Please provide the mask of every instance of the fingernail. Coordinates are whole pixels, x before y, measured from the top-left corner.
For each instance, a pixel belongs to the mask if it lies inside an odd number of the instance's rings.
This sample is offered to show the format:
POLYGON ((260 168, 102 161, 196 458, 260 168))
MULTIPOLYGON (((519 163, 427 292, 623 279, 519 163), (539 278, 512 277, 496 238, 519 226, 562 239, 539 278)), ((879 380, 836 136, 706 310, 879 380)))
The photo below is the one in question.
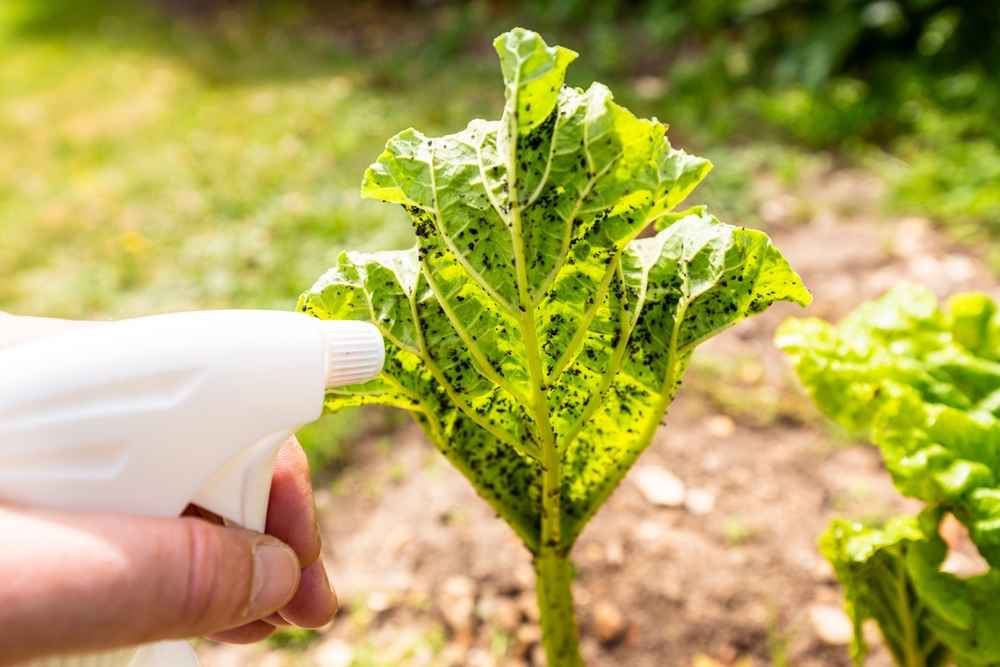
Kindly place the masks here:
POLYGON ((254 568, 253 588, 246 615, 254 617, 264 616, 278 609, 290 600, 296 588, 300 574, 299 563, 293 551, 287 547, 271 544, 258 544, 253 548, 254 568))
POLYGON ((325 585, 333 592, 333 587, 330 583, 329 578, 329 574, 327 570, 325 565, 324 556, 321 554, 319 558, 320 568, 325 585))

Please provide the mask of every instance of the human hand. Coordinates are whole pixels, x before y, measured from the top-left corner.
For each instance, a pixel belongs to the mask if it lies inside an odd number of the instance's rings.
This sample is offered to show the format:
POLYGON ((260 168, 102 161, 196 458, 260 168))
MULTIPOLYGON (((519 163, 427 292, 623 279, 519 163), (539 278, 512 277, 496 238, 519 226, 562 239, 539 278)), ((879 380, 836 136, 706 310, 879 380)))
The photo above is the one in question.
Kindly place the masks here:
MULTIPOLYGON (((248 643, 262 640, 283 624, 317 628, 331 621, 337 607, 336 596, 329 585, 321 555, 321 544, 305 454, 293 438, 279 450, 270 497, 265 534, 222 526, 213 515, 190 507, 183 518, 163 519, 50 512, 0 503, 0 641, 0 667, 51 655, 83 653, 198 635, 225 642, 248 643)), ((88 324, 84 323, 15 317, 0 313, 0 348, 88 324)))

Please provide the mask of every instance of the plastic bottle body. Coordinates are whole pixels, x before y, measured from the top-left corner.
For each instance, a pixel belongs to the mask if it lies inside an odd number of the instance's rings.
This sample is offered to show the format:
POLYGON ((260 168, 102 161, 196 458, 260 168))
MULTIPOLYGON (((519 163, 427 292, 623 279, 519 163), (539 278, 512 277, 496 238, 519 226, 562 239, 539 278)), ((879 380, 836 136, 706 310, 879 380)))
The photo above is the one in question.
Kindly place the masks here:
MULTIPOLYGON (((374 326, 359 322, 323 322, 299 313, 264 311, 208 311, 137 318, 51 336, 0 351, 0 499, 57 510, 176 517, 192 502, 238 525, 263 531, 275 455, 282 443, 303 424, 319 418, 328 382, 363 382, 381 372, 382 342, 374 326)), ((54 659, 37 663, 46 667, 157 667, 198 665, 188 642, 170 642, 138 648, 129 659, 123 651, 88 657, 54 659)))

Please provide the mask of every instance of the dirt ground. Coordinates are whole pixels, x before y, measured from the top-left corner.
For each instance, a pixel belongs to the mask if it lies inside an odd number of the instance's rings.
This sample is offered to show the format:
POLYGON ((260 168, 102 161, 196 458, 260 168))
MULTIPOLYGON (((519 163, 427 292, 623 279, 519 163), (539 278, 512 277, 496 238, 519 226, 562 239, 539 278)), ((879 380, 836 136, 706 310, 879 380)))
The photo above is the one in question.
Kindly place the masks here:
MULTIPOLYGON (((924 220, 882 219, 875 212, 880 183, 864 173, 840 171, 804 182, 792 193, 763 182, 767 230, 816 298, 806 311, 784 303, 705 344, 660 433, 631 473, 583 533, 572 554, 580 572, 574 590, 585 656, 590 667, 707 667, 711 665, 849 666, 840 589, 815 545, 817 536, 836 515, 875 520, 917 508, 894 491, 875 448, 851 440, 819 416, 796 384, 786 361, 771 343, 775 329, 788 316, 810 315, 834 319, 901 280, 921 281, 942 295, 974 288, 996 293, 996 282, 972 249, 953 245, 924 220), (676 508, 650 504, 638 487, 636 471, 657 466, 671 470, 686 486, 686 503, 676 508)), ((542 664, 530 557, 511 532, 410 423, 393 434, 391 447, 377 437, 357 443, 345 472, 321 484, 317 496, 322 515, 327 567, 343 606, 334 624, 314 635, 290 639, 286 648, 200 646, 204 667, 310 665, 325 667, 424 665, 484 667, 537 667, 542 664)), ((877 642, 867 664, 882 667, 892 663, 877 642)))

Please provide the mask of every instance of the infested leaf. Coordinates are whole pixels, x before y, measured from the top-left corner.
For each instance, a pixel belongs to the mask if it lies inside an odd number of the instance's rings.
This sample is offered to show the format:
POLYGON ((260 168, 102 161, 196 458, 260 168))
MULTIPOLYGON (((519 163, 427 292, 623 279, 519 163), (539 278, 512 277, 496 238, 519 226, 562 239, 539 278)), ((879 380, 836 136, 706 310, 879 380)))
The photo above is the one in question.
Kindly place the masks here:
POLYGON ((811 296, 764 234, 724 224, 700 209, 671 213, 711 168, 708 162, 671 147, 659 121, 639 119, 615 103, 606 87, 595 83, 586 91, 563 86, 564 71, 576 55, 560 47, 548 47, 537 34, 517 29, 496 40, 506 87, 506 104, 500 121, 475 120, 457 134, 432 139, 411 128, 394 137, 365 175, 362 195, 402 205, 411 216, 418 243, 410 250, 369 254, 347 253, 299 302, 300 310, 318 317, 372 321, 386 339, 386 364, 382 376, 366 384, 329 391, 328 410, 367 402, 409 409, 430 438, 536 554, 549 549, 565 555, 586 523, 651 440, 679 384, 690 353, 698 343, 781 300, 805 304, 811 296), (638 233, 655 222, 663 229, 653 238, 637 239, 638 233))

